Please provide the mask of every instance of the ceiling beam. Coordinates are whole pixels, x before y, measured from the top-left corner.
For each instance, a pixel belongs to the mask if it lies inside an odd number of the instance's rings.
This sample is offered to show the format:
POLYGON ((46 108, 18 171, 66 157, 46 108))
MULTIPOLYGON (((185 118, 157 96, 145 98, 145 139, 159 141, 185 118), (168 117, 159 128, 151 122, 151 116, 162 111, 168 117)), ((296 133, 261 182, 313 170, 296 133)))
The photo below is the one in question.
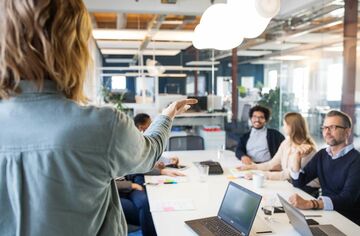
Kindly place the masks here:
MULTIPOLYGON (((137 13, 162 14, 190 15, 201 15, 211 4, 212 0, 183 0, 179 1, 175 4, 162 4, 160 0, 137 0, 139 1, 131 0, 84 0, 87 7, 90 12, 114 12, 137 13)), ((215 0, 214 3, 226 3, 226 0, 215 0)))

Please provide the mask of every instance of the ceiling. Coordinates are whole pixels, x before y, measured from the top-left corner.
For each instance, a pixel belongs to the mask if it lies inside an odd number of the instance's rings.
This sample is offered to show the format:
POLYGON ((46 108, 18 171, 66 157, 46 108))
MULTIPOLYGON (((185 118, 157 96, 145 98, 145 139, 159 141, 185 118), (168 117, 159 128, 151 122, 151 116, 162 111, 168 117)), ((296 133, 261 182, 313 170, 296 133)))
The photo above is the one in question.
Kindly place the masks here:
MULTIPOLYGON (((113 0, 84 0, 91 14, 94 26, 94 37, 104 58, 132 58, 127 63, 136 63, 139 54, 153 56, 177 56, 182 53, 196 54, 191 42, 194 28, 199 24, 202 12, 213 3, 222 3, 226 0, 113 0)), ((316 48, 326 43, 330 45, 342 42, 343 1, 339 0, 282 0, 280 13, 272 20, 263 34, 258 38, 244 41, 238 48, 238 56, 247 58, 249 62, 259 63, 278 56, 280 52, 290 54, 306 49, 316 48)), ((214 57, 219 60, 231 56, 230 51, 216 51, 214 57)), ((209 60, 211 56, 207 50, 201 50, 199 58, 203 60, 209 60)))

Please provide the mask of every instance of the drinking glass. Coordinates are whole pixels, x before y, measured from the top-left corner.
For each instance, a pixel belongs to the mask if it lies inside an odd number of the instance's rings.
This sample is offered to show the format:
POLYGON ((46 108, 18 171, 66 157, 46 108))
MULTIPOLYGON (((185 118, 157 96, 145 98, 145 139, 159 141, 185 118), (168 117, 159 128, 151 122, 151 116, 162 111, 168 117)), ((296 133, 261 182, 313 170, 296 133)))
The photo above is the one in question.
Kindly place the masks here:
POLYGON ((200 182, 206 182, 209 174, 209 166, 207 165, 200 165, 198 166, 199 174, 199 178, 200 182))
POLYGON ((275 196, 264 196, 264 206, 263 204, 262 209, 265 215, 265 219, 270 222, 273 221, 273 217, 272 217, 274 213, 276 198, 275 196))
POLYGON ((226 145, 221 145, 217 150, 217 161, 220 162, 221 162, 224 156, 225 146, 226 145))

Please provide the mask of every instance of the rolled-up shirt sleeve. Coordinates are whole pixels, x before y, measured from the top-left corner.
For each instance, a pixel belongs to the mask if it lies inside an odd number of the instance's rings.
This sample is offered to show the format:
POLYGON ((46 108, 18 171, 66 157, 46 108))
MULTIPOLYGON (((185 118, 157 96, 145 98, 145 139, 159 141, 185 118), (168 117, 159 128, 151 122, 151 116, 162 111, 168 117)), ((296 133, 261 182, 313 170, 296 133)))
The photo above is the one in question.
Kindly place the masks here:
POLYGON ((332 201, 329 197, 325 196, 322 196, 318 198, 323 200, 324 205, 323 209, 326 210, 334 210, 334 207, 332 201))
POLYGON ((108 155, 110 172, 109 173, 110 177, 122 176, 134 173, 145 173, 151 170, 164 151, 170 132, 172 121, 169 117, 161 115, 156 118, 144 134, 138 131, 132 119, 123 113, 116 111, 112 127, 112 133, 109 142, 108 155))
POLYGON ((290 168, 289 167, 290 177, 294 180, 298 180, 299 176, 301 171, 297 171, 297 172, 294 171, 290 168))

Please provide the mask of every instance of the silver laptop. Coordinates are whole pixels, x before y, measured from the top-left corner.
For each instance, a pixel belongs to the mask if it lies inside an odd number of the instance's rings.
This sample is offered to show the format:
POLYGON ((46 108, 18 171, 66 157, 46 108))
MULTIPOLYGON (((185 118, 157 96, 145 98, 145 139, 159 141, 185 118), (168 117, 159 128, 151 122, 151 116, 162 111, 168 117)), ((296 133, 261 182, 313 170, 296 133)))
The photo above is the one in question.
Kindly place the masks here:
POLYGON ((295 229, 298 232, 303 236, 332 236, 334 235, 339 236, 346 235, 343 233, 338 229, 334 226, 329 224, 323 225, 308 225, 304 215, 297 209, 294 207, 278 194, 278 196, 282 205, 283 205, 284 209, 290 220, 290 223, 295 229))
POLYGON ((261 196, 233 182, 230 182, 224 196, 217 216, 186 221, 185 222, 189 227, 199 235, 209 236, 214 235, 222 236, 241 235, 247 236, 249 234, 255 219, 261 200, 261 196))

